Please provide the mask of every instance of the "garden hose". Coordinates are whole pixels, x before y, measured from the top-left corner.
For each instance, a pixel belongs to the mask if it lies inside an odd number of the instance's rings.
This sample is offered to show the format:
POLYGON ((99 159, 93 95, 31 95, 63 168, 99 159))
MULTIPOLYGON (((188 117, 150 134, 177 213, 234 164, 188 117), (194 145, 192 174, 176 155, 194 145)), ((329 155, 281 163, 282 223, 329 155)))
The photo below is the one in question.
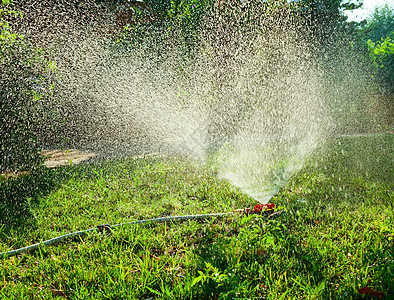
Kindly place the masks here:
POLYGON ((97 227, 67 234, 54 238, 22 248, 6 252, 0 253, 0 259, 4 257, 9 257, 13 256, 30 251, 36 250, 42 245, 52 245, 70 237, 75 237, 85 235, 89 233, 96 232, 101 233, 106 232, 110 232, 112 228, 129 225, 149 223, 153 223, 169 221, 175 221, 189 219, 199 219, 215 217, 228 215, 234 212, 229 212, 227 213, 219 213, 207 214, 193 215, 177 216, 173 216, 158 218, 141 220, 113 225, 98 225, 97 227))
POLYGON ((54 238, 22 248, 6 252, 0 253, 0 259, 17 255, 25 252, 37 250, 41 245, 51 245, 59 242, 67 238, 71 237, 75 237, 85 235, 89 233, 96 232, 100 233, 111 232, 113 227, 114 228, 122 226, 150 223, 153 223, 169 221, 174 221, 190 219, 200 219, 223 216, 234 214, 235 212, 239 213, 250 214, 259 214, 268 213, 269 217, 281 212, 281 211, 274 212, 275 208, 275 204, 271 203, 266 204, 256 204, 253 208, 239 209, 232 212, 222 213, 203 214, 195 215, 175 216, 171 216, 159 218, 141 220, 111 225, 106 224, 100 225, 94 228, 88 229, 67 234, 54 238))

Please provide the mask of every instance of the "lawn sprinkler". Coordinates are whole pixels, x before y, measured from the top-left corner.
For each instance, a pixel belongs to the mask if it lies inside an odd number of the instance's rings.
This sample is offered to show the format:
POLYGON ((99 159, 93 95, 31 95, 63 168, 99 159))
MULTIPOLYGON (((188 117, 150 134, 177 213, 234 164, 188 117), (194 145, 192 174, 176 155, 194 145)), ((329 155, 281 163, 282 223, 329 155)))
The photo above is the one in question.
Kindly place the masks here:
POLYGON ((253 214, 264 215, 269 215, 269 216, 280 212, 276 212, 276 205, 272 203, 268 203, 266 204, 257 204, 252 208, 250 208, 238 209, 233 212, 236 212, 243 213, 247 215, 253 214))

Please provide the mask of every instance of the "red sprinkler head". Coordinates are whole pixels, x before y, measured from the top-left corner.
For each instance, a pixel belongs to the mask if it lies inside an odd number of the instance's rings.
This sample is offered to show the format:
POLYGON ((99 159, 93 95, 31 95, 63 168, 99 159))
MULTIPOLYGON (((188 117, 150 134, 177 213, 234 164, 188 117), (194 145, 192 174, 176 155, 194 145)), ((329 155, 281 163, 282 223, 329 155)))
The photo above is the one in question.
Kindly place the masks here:
POLYGON ((247 214, 261 214, 266 213, 268 214, 273 213, 276 207, 275 204, 271 203, 267 203, 269 204, 258 204, 253 207, 253 210, 252 208, 248 208, 235 210, 235 212, 239 212, 247 214))
POLYGON ((273 211, 275 208, 276 207, 275 204, 271 203, 266 203, 268 204, 256 204, 253 209, 254 214, 255 213, 258 213, 268 211, 273 211))

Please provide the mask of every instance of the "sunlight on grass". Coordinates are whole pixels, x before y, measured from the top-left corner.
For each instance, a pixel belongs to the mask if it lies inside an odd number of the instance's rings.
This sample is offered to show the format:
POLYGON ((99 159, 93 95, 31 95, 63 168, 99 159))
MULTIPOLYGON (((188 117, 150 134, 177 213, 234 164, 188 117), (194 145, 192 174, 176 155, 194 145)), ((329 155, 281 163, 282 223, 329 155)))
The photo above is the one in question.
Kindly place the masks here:
MULTIPOLYGON (((272 199, 275 204, 285 206, 287 211, 269 220, 263 217, 235 215, 228 217, 115 228, 112 235, 92 234, 83 238, 70 239, 52 247, 43 247, 38 251, 4 259, 0 263, 0 294, 3 299, 18 299, 39 297, 49 299, 58 297, 104 299, 118 298, 151 299, 296 299, 361 299, 357 289, 367 286, 382 292, 387 299, 394 293, 394 223, 392 183, 388 170, 391 158, 387 153, 369 159, 371 164, 380 163, 364 173, 360 164, 350 167, 349 154, 338 151, 334 140, 323 157, 319 155, 272 199)), ((254 206, 255 202, 225 182, 218 180, 209 169, 198 168, 186 161, 161 158, 108 160, 100 163, 61 167, 55 170, 41 170, 18 177, 2 178, 0 182, 2 194, 0 241, 0 251, 11 250, 73 231, 95 227, 100 224, 111 224, 170 215, 181 215, 232 211, 238 208, 254 206)), ((387 140, 371 141, 368 147, 381 147, 390 142, 390 135, 387 140)), ((350 150, 354 142, 342 138, 341 146, 350 150)))

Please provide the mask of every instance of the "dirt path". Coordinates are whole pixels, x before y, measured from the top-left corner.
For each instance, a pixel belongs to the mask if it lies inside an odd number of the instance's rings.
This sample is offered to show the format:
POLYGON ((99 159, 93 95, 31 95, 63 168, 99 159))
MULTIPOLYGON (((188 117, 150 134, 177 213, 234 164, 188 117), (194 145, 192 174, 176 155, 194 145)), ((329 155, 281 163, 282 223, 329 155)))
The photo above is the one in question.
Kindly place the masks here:
POLYGON ((75 149, 70 149, 64 150, 56 149, 54 150, 43 150, 43 153, 46 158, 44 163, 46 167, 50 168, 54 168, 59 166, 75 164, 79 164, 82 162, 87 161, 92 158, 97 156, 97 154, 93 152, 82 151, 75 149))
MULTIPOLYGON (((50 149, 46 150, 43 150, 43 153, 46 158, 44 164, 47 168, 55 168, 60 166, 71 165, 75 165, 95 159, 100 159, 107 156, 106 155, 98 153, 91 151, 84 151, 76 149, 50 149)), ((380 133, 343 134, 335 136, 336 138, 345 137, 360 137, 364 136, 367 137, 380 135, 393 134, 392 132, 380 133)), ((15 173, 12 171, 6 171, 4 172, 0 172, 0 176, 4 176, 7 178, 11 176, 18 176, 29 172, 25 171, 15 173)), ((147 152, 147 153, 131 156, 137 158, 141 158, 149 156, 161 156, 160 153, 152 152, 147 152)))
MULTIPOLYGON (((51 150, 44 150, 43 153, 46 157, 45 164, 48 168, 54 168, 60 166, 74 164, 79 164, 86 161, 99 156, 99 154, 91 151, 84 151, 76 149, 68 149, 66 150, 55 149, 51 150)), ((343 134, 335 136, 336 138, 345 137, 349 138, 350 137, 370 137, 379 135, 392 134, 391 132, 387 133, 361 133, 343 134)), ((146 153, 145 155, 135 156, 136 157, 143 157, 147 155, 146 153)), ((150 155, 159 155, 156 153, 150 153, 150 155)))

